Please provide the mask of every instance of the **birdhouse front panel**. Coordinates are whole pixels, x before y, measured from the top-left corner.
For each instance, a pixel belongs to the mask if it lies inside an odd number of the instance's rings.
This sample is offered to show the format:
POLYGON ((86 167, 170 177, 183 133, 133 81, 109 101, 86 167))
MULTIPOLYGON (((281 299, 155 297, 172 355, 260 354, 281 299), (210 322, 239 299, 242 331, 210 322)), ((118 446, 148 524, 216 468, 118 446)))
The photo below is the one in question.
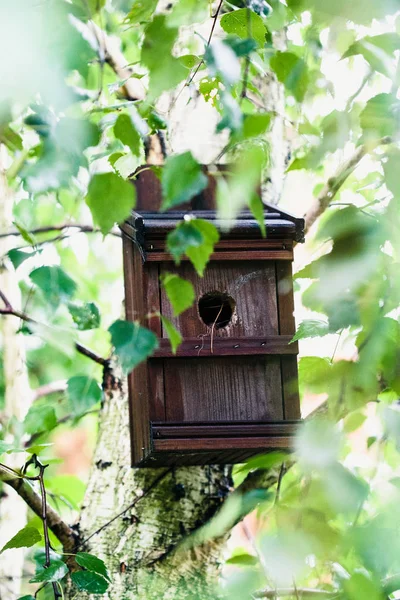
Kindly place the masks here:
MULTIPOLYGON (((293 257, 293 242, 302 237, 302 221, 266 206, 265 219, 268 237, 262 238, 258 225, 250 213, 242 213, 232 230, 226 233, 213 210, 203 211, 201 197, 193 200, 197 208, 163 215, 155 211, 161 202, 159 184, 146 173, 147 188, 140 179, 137 185, 141 215, 136 213, 123 226, 124 259, 127 319, 138 321, 152 329, 159 339, 159 348, 151 358, 137 367, 129 377, 133 464, 140 466, 180 465, 239 462, 256 453, 290 447, 295 424, 300 417, 297 374, 297 343, 290 343, 295 331, 291 264, 293 257), (166 236, 188 212, 214 222, 221 231, 221 237, 202 278, 198 274, 186 258, 177 266, 165 248, 166 236), (175 274, 191 283, 195 292, 195 300, 192 306, 176 317, 161 282, 163 273, 175 274), (161 319, 147 317, 158 313, 168 318, 181 334, 183 341, 174 355, 161 319), (151 210, 146 211, 146 192, 151 195, 151 210)), ((204 192, 208 207, 213 194, 212 189, 204 192)))

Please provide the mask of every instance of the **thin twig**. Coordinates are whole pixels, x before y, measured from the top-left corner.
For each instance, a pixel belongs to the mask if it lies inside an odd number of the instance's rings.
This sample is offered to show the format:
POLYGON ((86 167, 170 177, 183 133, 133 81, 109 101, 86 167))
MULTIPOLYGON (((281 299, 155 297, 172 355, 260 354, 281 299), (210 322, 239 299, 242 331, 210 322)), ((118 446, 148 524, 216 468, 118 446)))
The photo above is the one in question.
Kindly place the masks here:
MULTIPOLYGON (((96 233, 100 232, 100 229, 92 226, 92 225, 67 223, 59 225, 47 226, 38 227, 28 231, 31 235, 53 232, 54 231, 63 231, 67 229, 77 229, 81 232, 86 233, 96 233)), ((0 239, 12 236, 20 236, 23 234, 17 229, 6 232, 0 232, 0 239)), ((117 229, 113 229, 110 233, 117 237, 121 237, 120 233, 117 229)))
MULTIPOLYGON (((9 315, 14 316, 20 319, 25 322, 30 323, 39 323, 24 313, 13 308, 4 294, 0 289, 0 296, 4 303, 5 307, 4 309, 0 309, 0 314, 5 315, 9 315)), ((78 352, 83 355, 97 363, 106 368, 109 367, 109 359, 106 359, 98 355, 78 342, 75 342, 75 347, 78 352)))
MULTIPOLYGON (((207 39, 206 49, 206 51, 211 42, 214 32, 219 14, 221 10, 222 6, 224 0, 220 0, 219 4, 215 12, 211 17, 213 21, 211 29, 208 40, 207 39)), ((190 85, 197 74, 199 70, 204 63, 204 57, 199 63, 196 68, 193 74, 191 75, 189 80, 185 83, 185 87, 190 85)))
POLYGON ((266 598, 267 599, 273 599, 279 597, 292 596, 296 596, 296 590, 298 597, 303 599, 310 598, 314 599, 317 598, 334 598, 338 597, 338 593, 328 591, 309 588, 278 588, 272 590, 270 589, 262 590, 253 594, 253 598, 258 599, 266 598))

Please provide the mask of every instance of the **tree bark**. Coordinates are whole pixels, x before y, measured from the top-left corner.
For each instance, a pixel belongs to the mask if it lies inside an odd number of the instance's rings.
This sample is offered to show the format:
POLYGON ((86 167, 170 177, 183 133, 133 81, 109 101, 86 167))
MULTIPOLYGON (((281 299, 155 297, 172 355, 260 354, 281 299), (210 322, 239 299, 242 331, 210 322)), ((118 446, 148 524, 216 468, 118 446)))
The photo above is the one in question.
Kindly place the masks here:
MULTIPOLYGON (((12 316, 2 318, 0 323, 2 336, 3 356, 3 369, 5 385, 5 402, 1 420, 5 428, 10 427, 12 416, 19 421, 23 420, 32 400, 32 393, 29 385, 23 336, 18 331, 20 324, 19 320, 12 316)), ((27 518, 27 507, 24 501, 9 487, 0 489, 0 540, 7 541, 25 526, 27 518)), ((20 595, 21 579, 25 553, 24 549, 15 549, 0 555, 0 597, 12 600, 20 595)), ((5 256, 13 244, 12 238, 0 239, 0 274, 1 288, 17 310, 21 309, 21 295, 14 269, 12 265, 5 256)), ((14 195, 8 184, 6 175, 7 157, 6 149, 0 143, 0 231, 6 231, 12 227, 14 195)), ((12 467, 22 466, 18 463, 21 456, 17 454, 9 457, 8 464, 12 467)))

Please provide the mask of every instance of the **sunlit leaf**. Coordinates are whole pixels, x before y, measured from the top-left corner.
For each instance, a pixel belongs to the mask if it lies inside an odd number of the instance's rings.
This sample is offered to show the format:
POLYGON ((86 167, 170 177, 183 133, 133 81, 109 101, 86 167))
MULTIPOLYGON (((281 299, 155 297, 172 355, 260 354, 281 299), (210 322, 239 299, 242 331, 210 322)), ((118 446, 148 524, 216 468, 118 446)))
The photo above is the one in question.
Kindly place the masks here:
POLYGON ((277 51, 275 55, 270 60, 270 66, 275 73, 279 81, 284 84, 285 88, 292 93, 298 102, 302 102, 306 93, 308 88, 309 78, 307 66, 303 59, 291 52, 285 52, 277 51))
POLYGON ((154 352, 158 346, 158 342, 157 338, 153 332, 140 326, 139 324, 121 320, 117 320, 109 328, 112 343, 115 353, 124 372, 128 373, 139 364, 154 352))
POLYGON ((142 49, 142 62, 148 68, 150 76, 149 95, 153 98, 174 87, 187 76, 187 71, 177 58, 172 55, 172 51, 178 34, 178 29, 167 26, 165 15, 157 15, 146 29, 142 49))
POLYGON ((42 536, 37 529, 32 527, 27 526, 22 529, 6 543, 0 551, 0 554, 6 550, 14 548, 31 547, 42 540, 42 536))
POLYGON ((128 22, 133 23, 131 24, 145 22, 150 20, 157 6, 158 0, 133 0, 132 6, 130 11, 126 18, 128 22))
POLYGON ((395 51, 400 49, 400 36, 396 33, 390 32, 374 36, 367 36, 353 43, 344 54, 342 58, 347 58, 359 54, 363 56, 373 69, 390 77, 394 74, 393 56, 395 51))
POLYGON ((303 468, 307 470, 312 469, 325 469, 335 464, 338 458, 341 441, 340 435, 329 421, 318 418, 313 419, 313 420, 306 422, 299 428, 295 441, 295 448, 298 459, 303 468))
POLYGON ((134 126, 131 119, 129 115, 125 114, 120 114, 118 117, 113 129, 115 137, 122 141, 121 142, 129 147, 134 155, 139 155, 141 148, 141 138, 138 132, 134 126))
POLYGON ((54 429, 57 424, 57 419, 55 411, 51 405, 45 404, 33 404, 29 409, 24 421, 24 428, 27 434, 34 434, 54 429))
POLYGON ((177 349, 181 343, 183 339, 181 334, 176 328, 171 321, 164 316, 160 315, 163 327, 165 330, 170 341, 173 354, 176 354, 177 349))
POLYGON ((208 0, 179 0, 174 6, 172 11, 167 20, 168 26, 177 27, 184 25, 189 25, 193 23, 202 22, 206 19, 209 14, 209 4, 208 0))
POLYGON ((399 128, 400 122, 400 104, 395 95, 383 93, 375 96, 369 100, 360 115, 360 124, 363 131, 363 138, 367 141, 371 140, 375 141, 386 136, 391 136, 395 135, 399 128))
POLYGON ((120 223, 129 216, 130 212, 134 207, 136 203, 135 186, 113 173, 94 174, 89 184, 88 193, 86 197, 86 202, 91 210, 94 222, 98 225, 104 235, 108 233, 116 223, 120 223))
POLYGON ((175 274, 167 273, 161 276, 162 285, 165 290, 172 307, 174 316, 177 316, 183 312, 193 304, 195 297, 194 289, 192 283, 182 278, 175 274))
POLYGON ((227 13, 221 17, 221 26, 227 34, 234 34, 242 38, 253 38, 261 48, 264 46, 266 33, 266 29, 262 18, 252 10, 244 8, 227 13))

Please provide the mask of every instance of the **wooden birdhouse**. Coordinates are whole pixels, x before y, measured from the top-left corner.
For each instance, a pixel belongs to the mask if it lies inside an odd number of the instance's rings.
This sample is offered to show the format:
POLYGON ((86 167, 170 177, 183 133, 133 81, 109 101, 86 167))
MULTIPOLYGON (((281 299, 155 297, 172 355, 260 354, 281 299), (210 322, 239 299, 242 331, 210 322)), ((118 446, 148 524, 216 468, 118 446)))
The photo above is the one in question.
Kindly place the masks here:
POLYGON ((192 465, 242 462, 251 455, 277 449, 289 449, 296 422, 300 417, 297 372, 297 343, 290 343, 295 331, 292 277, 293 243, 303 240, 304 221, 284 213, 273 206, 265 206, 266 239, 262 237, 259 226, 250 213, 243 212, 229 232, 223 231, 203 277, 198 276, 191 263, 184 259, 178 267, 165 248, 166 236, 187 213, 210 220, 219 228, 215 210, 215 180, 209 176, 209 187, 179 211, 160 213, 161 189, 159 178, 150 170, 143 170, 136 180, 137 211, 123 226, 124 262, 127 320, 137 320, 154 331, 159 339, 159 347, 154 355, 135 369, 129 377, 130 410, 133 465, 137 466, 192 465), (175 273, 193 284, 197 296, 194 305, 176 318, 160 281, 163 272, 175 273), (171 320, 184 338, 175 356, 160 319, 147 320, 147 314, 158 312, 171 320))

